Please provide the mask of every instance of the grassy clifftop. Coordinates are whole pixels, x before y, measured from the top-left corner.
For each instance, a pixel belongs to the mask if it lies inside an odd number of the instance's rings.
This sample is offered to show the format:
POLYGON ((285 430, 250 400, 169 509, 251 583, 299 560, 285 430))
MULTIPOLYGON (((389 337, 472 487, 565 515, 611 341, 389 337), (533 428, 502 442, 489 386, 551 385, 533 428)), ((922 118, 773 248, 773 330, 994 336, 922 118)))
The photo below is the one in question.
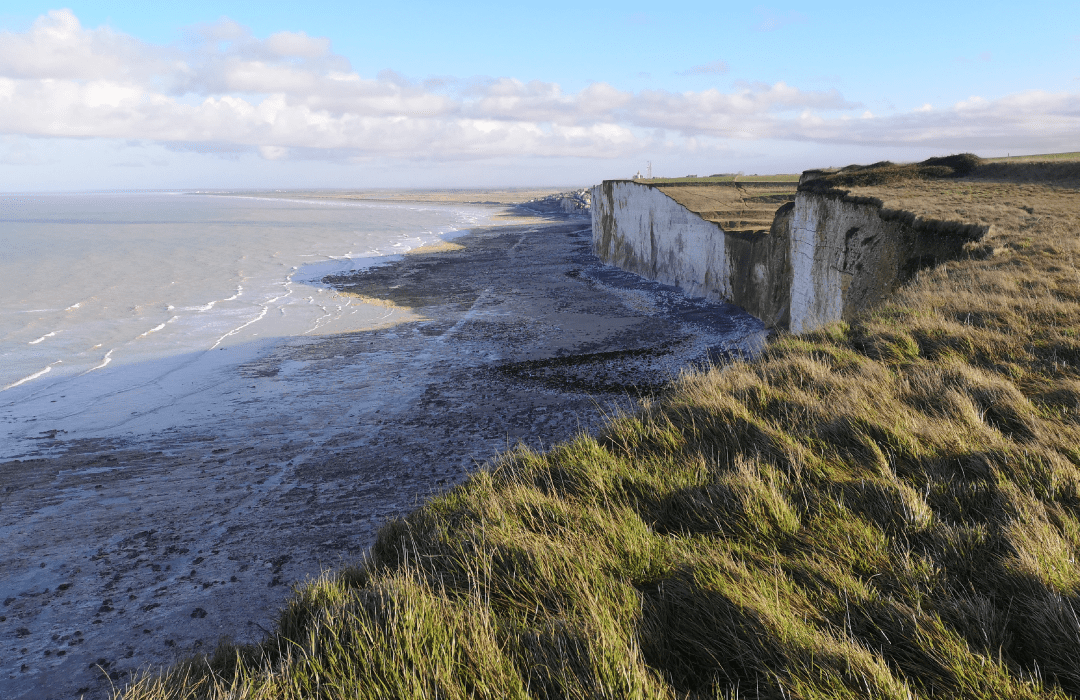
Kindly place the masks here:
POLYGON ((1080 220, 1080 183, 1074 165, 1013 172, 999 164, 976 164, 965 178, 893 177, 832 184, 924 217, 993 226, 968 257, 923 272, 886 304, 855 320, 803 336, 778 336, 757 360, 686 377, 636 416, 616 418, 601 435, 581 437, 542 454, 518 450, 383 531, 367 562, 305 586, 282 614, 279 630, 258 646, 223 648, 128 688, 126 698, 591 698, 1080 697, 1080 220))

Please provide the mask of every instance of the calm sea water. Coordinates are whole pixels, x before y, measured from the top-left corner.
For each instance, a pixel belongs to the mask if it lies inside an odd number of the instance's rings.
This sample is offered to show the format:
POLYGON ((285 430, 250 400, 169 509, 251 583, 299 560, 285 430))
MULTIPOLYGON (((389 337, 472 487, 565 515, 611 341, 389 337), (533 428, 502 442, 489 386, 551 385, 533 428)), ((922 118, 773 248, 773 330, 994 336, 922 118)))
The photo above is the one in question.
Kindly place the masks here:
POLYGON ((391 311, 341 296, 318 283, 325 275, 371 265, 485 222, 493 210, 485 207, 395 204, 178 193, 0 196, 0 458, 18 453, 17 438, 31 432, 25 424, 64 416, 66 426, 102 427, 100 418, 92 420, 94 405, 152 379, 142 370, 123 373, 125 367, 153 367, 152 372, 200 371, 192 359, 216 350, 267 339, 340 332, 373 326, 391 311), (169 363, 170 358, 184 358, 183 367, 169 363))

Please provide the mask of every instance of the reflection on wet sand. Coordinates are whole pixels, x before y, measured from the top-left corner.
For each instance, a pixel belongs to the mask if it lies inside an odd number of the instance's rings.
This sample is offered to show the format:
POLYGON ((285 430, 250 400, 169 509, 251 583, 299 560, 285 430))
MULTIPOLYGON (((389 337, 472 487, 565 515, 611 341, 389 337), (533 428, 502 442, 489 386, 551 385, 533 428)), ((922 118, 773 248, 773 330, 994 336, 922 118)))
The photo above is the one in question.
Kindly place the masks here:
MULTIPOLYGON (((253 641, 269 629, 292 584, 362 556, 382 521, 407 512, 433 491, 448 488, 497 452, 521 441, 539 448, 596 426, 605 414, 631 406, 683 366, 761 340, 761 324, 732 307, 687 300, 677 292, 597 264, 587 220, 530 220, 526 224, 476 230, 447 247, 330 281, 339 291, 409 313, 409 319, 391 326, 344 334, 288 339, 263 347, 218 384, 190 389, 209 393, 189 405, 208 411, 198 432, 165 420, 152 438, 133 444, 117 439, 65 441, 63 432, 42 436, 40 454, 0 465, 0 524, 2 597, 0 695, 6 698, 56 696, 105 697, 111 681, 121 685, 138 669, 213 647, 221 637, 253 641)), ((175 387, 179 407, 185 405, 181 387, 175 387)))

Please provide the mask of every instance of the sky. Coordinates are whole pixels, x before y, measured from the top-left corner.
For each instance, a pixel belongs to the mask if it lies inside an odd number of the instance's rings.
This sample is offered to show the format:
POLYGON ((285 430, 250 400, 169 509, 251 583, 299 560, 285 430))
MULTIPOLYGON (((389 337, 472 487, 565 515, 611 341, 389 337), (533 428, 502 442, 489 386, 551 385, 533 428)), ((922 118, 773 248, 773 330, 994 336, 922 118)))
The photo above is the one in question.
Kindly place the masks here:
POLYGON ((655 176, 798 172, 804 169, 888 160, 911 161, 960 151, 992 156, 1080 150, 1080 2, 864 2, 603 2, 486 3, 400 2, 156 2, 96 0, 59 5, 7 0, 0 9, 0 192, 130 189, 583 186, 652 169, 655 176))

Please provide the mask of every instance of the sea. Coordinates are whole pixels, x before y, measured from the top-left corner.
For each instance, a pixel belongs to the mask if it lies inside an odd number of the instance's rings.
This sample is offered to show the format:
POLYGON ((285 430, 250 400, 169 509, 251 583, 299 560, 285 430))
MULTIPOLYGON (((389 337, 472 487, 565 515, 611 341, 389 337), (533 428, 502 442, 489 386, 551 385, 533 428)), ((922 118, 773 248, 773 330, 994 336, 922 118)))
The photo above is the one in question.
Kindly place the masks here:
POLYGON ((202 404, 215 401, 215 388, 238 366, 286 338, 332 334, 377 327, 406 312, 340 294, 321 282, 324 277, 395 260, 411 249, 448 240, 488 222, 498 208, 478 205, 385 202, 327 197, 300 199, 274 193, 124 192, 116 193, 0 195, 0 460, 44 453, 52 438, 70 440, 157 433, 168 423, 181 420, 194 430, 217 415, 202 404))

